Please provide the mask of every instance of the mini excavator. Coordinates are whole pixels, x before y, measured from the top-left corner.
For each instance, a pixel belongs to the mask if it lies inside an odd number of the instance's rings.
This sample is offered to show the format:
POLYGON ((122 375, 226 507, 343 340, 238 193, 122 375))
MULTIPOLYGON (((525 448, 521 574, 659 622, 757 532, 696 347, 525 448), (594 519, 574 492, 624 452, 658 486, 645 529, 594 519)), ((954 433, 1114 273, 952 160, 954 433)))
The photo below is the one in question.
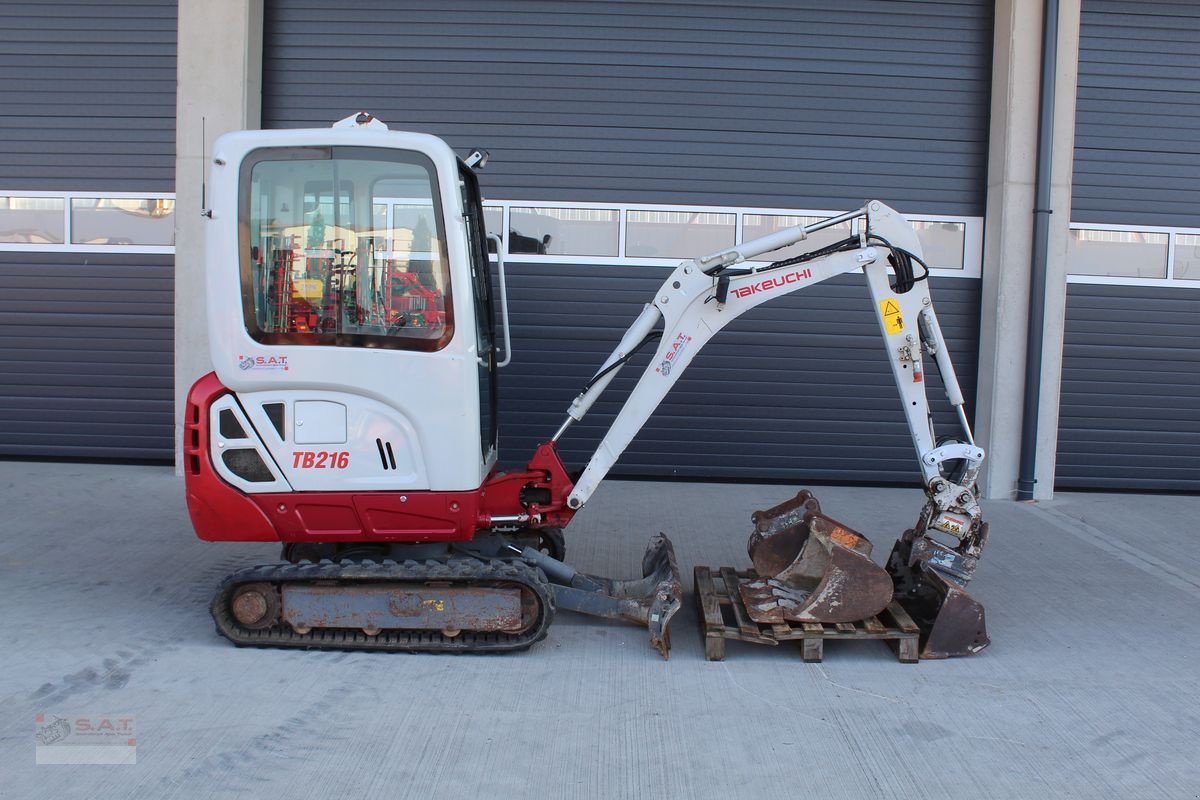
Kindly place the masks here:
POLYGON ((618 580, 579 572, 565 562, 563 532, 703 346, 728 323, 763 303, 844 273, 863 272, 915 449, 927 499, 915 523, 898 540, 885 569, 873 563, 868 539, 824 514, 808 491, 756 515, 748 549, 759 577, 740 589, 747 611, 758 621, 842 622, 869 617, 896 598, 921 627, 923 657, 967 655, 987 646, 983 609, 965 590, 988 537, 974 486, 985 453, 973 443, 962 396, 925 280, 929 274, 915 230, 881 201, 805 226, 794 226, 677 265, 569 407, 563 425, 515 472, 497 468, 496 372, 511 358, 503 245, 486 231, 476 171, 487 159, 479 150, 462 160, 436 136, 394 131, 364 112, 322 129, 242 131, 222 136, 215 144, 205 212, 207 314, 213 371, 193 384, 185 409, 183 452, 188 510, 202 540, 282 543, 281 560, 241 570, 224 580, 210 606, 219 632, 239 646, 467 652, 520 650, 544 638, 558 609, 630 621, 648 628, 651 645, 667 657, 670 621, 681 605, 682 589, 672 542, 661 533, 650 540, 638 579, 618 580), (560 459, 555 444, 589 409, 631 357, 646 347, 654 354, 585 469, 571 474, 560 459), (962 428, 957 437, 936 439, 925 391, 925 362, 933 360, 962 428), (847 222, 851 236, 780 261, 761 257, 847 222))

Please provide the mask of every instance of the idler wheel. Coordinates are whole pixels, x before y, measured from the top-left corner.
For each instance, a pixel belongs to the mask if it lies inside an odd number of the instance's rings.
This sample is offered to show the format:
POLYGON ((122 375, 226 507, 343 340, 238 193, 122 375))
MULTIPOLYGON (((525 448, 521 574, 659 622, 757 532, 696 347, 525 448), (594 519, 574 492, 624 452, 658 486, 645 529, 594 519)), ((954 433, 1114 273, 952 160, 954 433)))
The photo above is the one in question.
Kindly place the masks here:
POLYGON ((240 587, 235 591, 230 601, 232 615, 239 624, 248 629, 257 630, 271 627, 279 620, 280 604, 278 593, 273 585, 266 583, 251 583, 240 587))

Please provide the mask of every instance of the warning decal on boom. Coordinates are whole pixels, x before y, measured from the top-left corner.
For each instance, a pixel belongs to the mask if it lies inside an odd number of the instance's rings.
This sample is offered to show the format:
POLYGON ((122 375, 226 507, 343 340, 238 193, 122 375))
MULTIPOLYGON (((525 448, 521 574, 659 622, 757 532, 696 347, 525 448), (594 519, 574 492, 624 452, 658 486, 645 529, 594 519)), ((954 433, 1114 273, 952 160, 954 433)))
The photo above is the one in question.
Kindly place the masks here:
POLYGON ((900 307, 893 299, 887 299, 880 302, 881 313, 884 321, 885 330, 888 335, 902 332, 904 328, 900 307))

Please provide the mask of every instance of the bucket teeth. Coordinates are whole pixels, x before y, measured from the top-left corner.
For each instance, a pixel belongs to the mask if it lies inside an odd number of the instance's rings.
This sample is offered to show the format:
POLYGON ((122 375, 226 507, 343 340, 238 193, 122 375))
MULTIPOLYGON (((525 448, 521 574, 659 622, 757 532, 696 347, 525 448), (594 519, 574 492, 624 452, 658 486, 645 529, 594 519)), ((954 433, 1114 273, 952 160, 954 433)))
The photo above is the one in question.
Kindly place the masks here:
POLYGON ((893 598, 892 578, 871 559, 872 545, 866 537, 820 512, 820 506, 810 492, 803 490, 794 497, 769 510, 756 512, 752 517, 755 527, 748 542, 748 553, 760 578, 741 585, 740 591, 750 617, 759 623, 806 622, 831 623, 851 622, 874 616, 884 609, 893 598))

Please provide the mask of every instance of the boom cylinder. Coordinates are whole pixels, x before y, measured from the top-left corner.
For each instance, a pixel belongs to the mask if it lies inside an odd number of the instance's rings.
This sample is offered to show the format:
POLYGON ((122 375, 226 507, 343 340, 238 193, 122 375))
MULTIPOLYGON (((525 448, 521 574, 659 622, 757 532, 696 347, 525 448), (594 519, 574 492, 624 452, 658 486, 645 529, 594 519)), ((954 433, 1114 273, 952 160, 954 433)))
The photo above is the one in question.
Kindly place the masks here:
POLYGON ((596 374, 602 376, 573 400, 567 412, 569 417, 551 440, 556 441, 573 421, 578 421, 582 419, 621 369, 623 365, 610 368, 640 344, 651 333, 662 317, 661 313, 653 304, 646 304, 641 313, 625 334, 613 352, 606 360, 596 374))

